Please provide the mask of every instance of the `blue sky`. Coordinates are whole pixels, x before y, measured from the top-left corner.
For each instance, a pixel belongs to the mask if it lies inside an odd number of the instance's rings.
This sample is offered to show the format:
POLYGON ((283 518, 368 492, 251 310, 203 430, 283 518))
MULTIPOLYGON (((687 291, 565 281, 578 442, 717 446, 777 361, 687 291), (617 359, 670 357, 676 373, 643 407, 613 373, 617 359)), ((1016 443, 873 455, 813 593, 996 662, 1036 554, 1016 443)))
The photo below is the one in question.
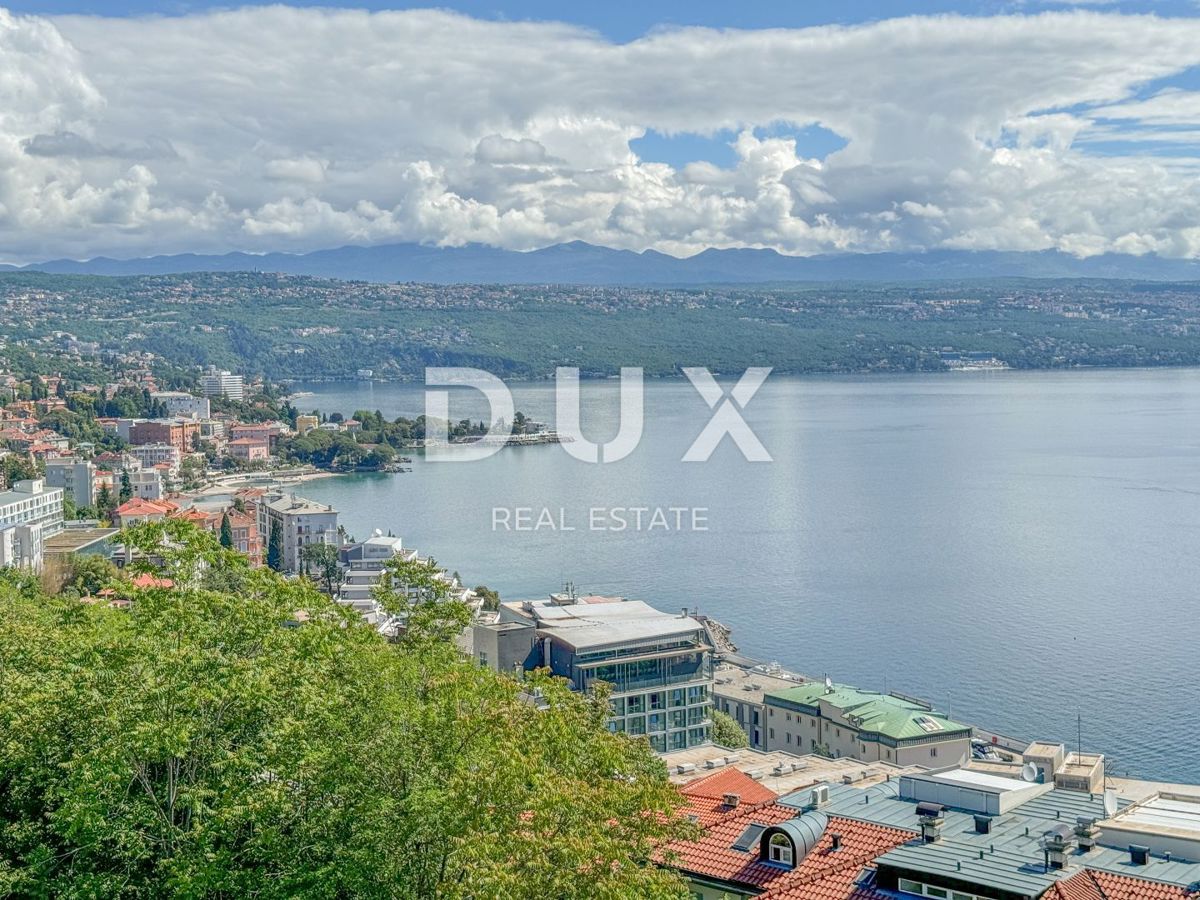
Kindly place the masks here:
MULTIPOLYGON (((614 41, 634 40, 656 27, 688 25, 750 29, 803 27, 824 24, 854 24, 905 15, 932 15, 950 13, 985 16, 1007 13, 1076 7, 1128 13, 1153 13, 1165 16, 1196 16, 1200 11, 1196 0, 1037 0, 918 0, 777 0, 770 2, 715 0, 612 0, 608 2, 564 2, 560 0, 525 0, 521 3, 484 0, 477 2, 402 3, 373 0, 292 0, 291 6, 381 10, 437 7, 459 11, 474 17, 497 20, 544 20, 565 21, 595 30, 614 41)), ((181 15, 211 9, 264 4, 195 0, 10 0, 2 4, 14 12, 119 16, 154 14, 181 15)))

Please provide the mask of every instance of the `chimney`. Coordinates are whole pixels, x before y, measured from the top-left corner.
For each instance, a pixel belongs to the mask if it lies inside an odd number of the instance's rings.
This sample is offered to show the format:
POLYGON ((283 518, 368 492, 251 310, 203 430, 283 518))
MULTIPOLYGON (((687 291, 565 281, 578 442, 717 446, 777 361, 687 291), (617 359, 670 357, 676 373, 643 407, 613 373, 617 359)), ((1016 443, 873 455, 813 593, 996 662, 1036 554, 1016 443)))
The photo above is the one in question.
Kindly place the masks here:
POLYGON ((734 793, 727 793, 723 795, 723 802, 725 806, 732 808, 737 808, 740 804, 741 799, 740 794, 734 793))
POLYGON ((1066 866, 1067 856, 1074 842, 1074 830, 1065 825, 1056 825, 1044 833, 1041 843, 1046 857, 1046 865, 1049 870, 1061 870, 1066 866))
POLYGON ((681 618, 688 618, 688 610, 686 606, 681 608, 681 618))
POLYGON ((1100 832, 1096 825, 1096 819, 1088 817, 1078 817, 1076 823, 1075 832, 1080 852, 1085 853, 1091 852, 1097 844, 1100 832))
POLYGON ((836 852, 842 848, 842 835, 836 832, 831 834, 831 850, 836 852))
POLYGON ((941 804, 930 802, 920 802, 917 806, 917 814, 921 829, 922 840, 926 843, 934 843, 941 839, 944 822, 943 814, 944 808, 941 804))
POLYGON ((1150 848, 1143 845, 1129 844, 1129 850, 1131 863, 1135 866, 1143 866, 1148 864, 1150 848))
POLYGON ((992 820, 991 816, 976 814, 974 817, 975 829, 976 833, 981 834, 991 834, 992 820))

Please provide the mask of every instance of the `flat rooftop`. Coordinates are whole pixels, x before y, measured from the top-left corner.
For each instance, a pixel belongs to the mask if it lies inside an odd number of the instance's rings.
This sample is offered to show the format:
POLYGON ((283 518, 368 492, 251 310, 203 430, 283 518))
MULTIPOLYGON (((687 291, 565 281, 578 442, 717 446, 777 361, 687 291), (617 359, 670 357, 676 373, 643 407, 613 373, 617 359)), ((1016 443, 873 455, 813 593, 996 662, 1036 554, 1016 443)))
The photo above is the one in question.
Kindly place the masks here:
POLYGON ((640 601, 626 601, 613 603, 533 606, 527 610, 520 604, 505 604, 511 609, 536 622, 538 628, 547 631, 554 640, 577 650, 587 650, 628 643, 676 638, 686 638, 703 632, 703 626, 696 619, 662 612, 640 601))
POLYGON ((1159 793, 1128 807, 1107 822, 1111 827, 1182 838, 1193 841, 1200 841, 1200 797, 1167 793, 1159 793))
POLYGON ((1008 792, 1030 787, 1028 782, 969 768, 958 768, 953 770, 937 773, 930 773, 927 777, 941 782, 959 784, 970 787, 979 788, 992 792, 1008 792))
POLYGON ((843 784, 847 775, 855 787, 866 787, 912 772, 923 771, 918 767, 900 767, 884 763, 869 763, 844 758, 833 759, 812 755, 800 756, 780 751, 732 750, 710 744, 659 755, 668 767, 670 780, 677 784, 684 784, 723 768, 736 768, 782 797, 820 783, 843 784), (695 765, 695 772, 678 773, 679 764, 695 765), (711 769, 707 767, 708 760, 723 760, 721 765, 711 769), (785 771, 775 775, 777 767, 782 767, 785 771))
POLYGON ((761 704, 766 693, 788 689, 806 681, 802 676, 788 672, 789 678, 781 674, 773 674, 767 667, 759 665, 748 667, 741 666, 728 662, 723 662, 714 669, 714 680, 713 693, 733 701, 761 704))
POLYGON ((44 541, 44 549, 47 554, 68 554, 78 552, 94 545, 101 543, 117 534, 119 529, 113 528, 68 528, 61 531, 44 541))

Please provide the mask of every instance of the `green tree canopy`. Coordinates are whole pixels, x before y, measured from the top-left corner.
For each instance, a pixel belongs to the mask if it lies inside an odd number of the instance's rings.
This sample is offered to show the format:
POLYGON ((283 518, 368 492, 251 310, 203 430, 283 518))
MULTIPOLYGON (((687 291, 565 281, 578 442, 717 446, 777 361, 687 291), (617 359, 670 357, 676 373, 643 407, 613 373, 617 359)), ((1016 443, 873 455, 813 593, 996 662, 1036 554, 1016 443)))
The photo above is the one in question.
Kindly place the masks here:
POLYGON ((606 732, 607 697, 578 697, 561 681, 539 673, 522 682, 475 665, 438 637, 438 628, 413 627, 400 644, 389 644, 353 613, 342 610, 303 581, 285 581, 266 569, 252 570, 184 522, 134 528, 122 538, 160 554, 176 586, 132 591, 133 604, 125 609, 42 595, 32 578, 0 584, 0 895, 68 897, 465 897, 562 898, 687 897, 681 878, 652 864, 655 848, 688 827, 674 814, 679 798, 644 741, 606 732), (213 572, 237 577, 237 591, 213 590, 213 572))
POLYGON ((332 596, 337 587, 340 573, 338 548, 332 545, 324 543, 312 543, 302 547, 301 556, 309 574, 313 576, 323 588, 326 594, 332 596))
POLYGON ((749 743, 746 733, 731 716, 721 711, 713 709, 711 714, 713 726, 712 738, 715 743, 727 748, 736 749, 747 747, 749 743))
POLYGON ((283 538, 281 530, 273 520, 270 525, 266 562, 268 567, 275 571, 282 571, 284 563, 283 556, 283 538))

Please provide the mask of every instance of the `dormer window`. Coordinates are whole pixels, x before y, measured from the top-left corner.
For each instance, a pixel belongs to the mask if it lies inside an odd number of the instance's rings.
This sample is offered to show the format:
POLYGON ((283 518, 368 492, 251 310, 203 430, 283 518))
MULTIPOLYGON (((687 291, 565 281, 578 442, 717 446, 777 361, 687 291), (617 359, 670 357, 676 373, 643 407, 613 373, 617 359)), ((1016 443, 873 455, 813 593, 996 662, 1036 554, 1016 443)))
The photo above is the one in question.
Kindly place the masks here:
POLYGON ((791 840, 785 833, 775 833, 769 838, 768 857, 770 862, 790 867, 794 865, 794 851, 791 840))

